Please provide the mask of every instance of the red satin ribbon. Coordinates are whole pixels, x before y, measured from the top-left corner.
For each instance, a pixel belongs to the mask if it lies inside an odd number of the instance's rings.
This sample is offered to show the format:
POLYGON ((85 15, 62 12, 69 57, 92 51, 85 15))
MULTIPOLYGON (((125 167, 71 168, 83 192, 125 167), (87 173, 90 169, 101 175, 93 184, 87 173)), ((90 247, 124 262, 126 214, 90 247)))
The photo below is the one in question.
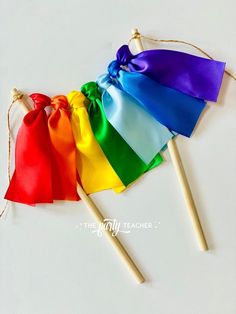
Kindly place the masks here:
POLYGON ((5 196, 6 199, 16 202, 32 205, 36 203, 53 203, 52 185, 51 158, 50 140, 47 123, 47 115, 44 109, 45 107, 50 105, 51 100, 48 96, 37 94, 37 100, 34 95, 31 96, 34 101, 34 109, 25 115, 17 136, 15 151, 15 170, 8 189, 5 196))
POLYGON ((60 95, 52 98, 51 102, 51 106, 55 109, 50 116, 48 120, 48 125, 50 137, 52 145, 52 156, 53 190, 54 200, 78 200, 79 198, 76 191, 76 186, 77 182, 76 177, 76 148, 72 132, 70 121, 70 113, 68 109, 68 102, 66 96, 60 95))
POLYGON ((51 100, 48 96, 36 93, 30 96, 34 102, 34 110, 30 111, 24 118, 16 139, 15 162, 15 170, 8 189, 6 193, 5 198, 12 201, 32 205, 39 203, 51 203, 55 200, 79 200, 76 190, 76 163, 75 158, 76 150, 69 119, 69 113, 66 109, 68 105, 66 96, 56 96, 51 100), (47 115, 44 108, 51 105, 55 110, 48 119, 47 115))

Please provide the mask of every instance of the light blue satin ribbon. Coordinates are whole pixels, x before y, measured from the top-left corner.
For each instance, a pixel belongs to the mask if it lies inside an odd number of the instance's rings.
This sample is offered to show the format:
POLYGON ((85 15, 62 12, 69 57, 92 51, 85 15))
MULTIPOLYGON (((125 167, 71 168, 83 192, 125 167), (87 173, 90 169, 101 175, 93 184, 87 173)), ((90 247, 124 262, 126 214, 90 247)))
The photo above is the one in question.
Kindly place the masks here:
POLYGON ((147 164, 151 161, 158 152, 160 152, 167 143, 173 136, 173 135, 166 127, 161 124, 145 111, 135 99, 125 92, 114 85, 109 76, 105 74, 100 76, 97 80, 97 83, 102 93, 102 101, 104 108, 104 110, 108 120, 129 145, 143 161, 147 164))

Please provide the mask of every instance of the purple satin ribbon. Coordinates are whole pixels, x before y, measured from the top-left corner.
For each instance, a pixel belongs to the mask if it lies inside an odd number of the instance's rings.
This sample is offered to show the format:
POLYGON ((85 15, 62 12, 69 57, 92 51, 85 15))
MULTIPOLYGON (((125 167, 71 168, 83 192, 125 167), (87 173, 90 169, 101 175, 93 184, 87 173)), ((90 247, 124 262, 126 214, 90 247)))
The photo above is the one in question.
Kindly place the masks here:
POLYGON ((217 100, 223 77, 225 66, 225 62, 216 61, 177 51, 160 49, 154 50, 147 50, 135 55, 131 53, 127 45, 123 45, 117 52, 117 60, 120 65, 127 66, 131 72, 138 72, 148 76, 159 83, 177 90, 194 97, 211 101, 217 101, 217 100))

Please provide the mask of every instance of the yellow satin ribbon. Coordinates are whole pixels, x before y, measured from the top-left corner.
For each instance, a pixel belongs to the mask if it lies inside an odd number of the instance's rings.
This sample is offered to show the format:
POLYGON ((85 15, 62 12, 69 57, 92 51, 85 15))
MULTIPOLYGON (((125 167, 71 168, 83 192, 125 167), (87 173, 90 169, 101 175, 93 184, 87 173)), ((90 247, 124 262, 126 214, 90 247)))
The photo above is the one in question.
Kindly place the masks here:
POLYGON ((126 188, 123 184, 110 164, 95 138, 91 127, 87 110, 88 100, 84 95, 84 94, 78 91, 73 91, 66 95, 71 109, 71 123, 74 137, 77 149, 77 170, 79 174, 83 188, 88 193, 94 193, 106 189, 112 189, 118 193, 122 191, 126 188))

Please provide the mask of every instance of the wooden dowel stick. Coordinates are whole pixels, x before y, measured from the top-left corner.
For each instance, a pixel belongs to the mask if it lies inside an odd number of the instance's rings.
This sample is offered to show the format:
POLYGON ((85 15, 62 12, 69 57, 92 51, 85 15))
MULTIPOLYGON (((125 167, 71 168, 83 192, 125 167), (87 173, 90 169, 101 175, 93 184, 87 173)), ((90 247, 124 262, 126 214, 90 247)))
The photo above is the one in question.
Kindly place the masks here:
MULTIPOLYGON (((139 270, 136 265, 131 258, 126 250, 123 246, 120 241, 116 236, 112 235, 112 231, 110 231, 110 229, 105 228, 104 232, 110 241, 119 254, 120 256, 136 279, 137 283, 142 283, 146 280, 142 274, 139 270)), ((98 223, 103 223, 105 218, 103 216, 97 207, 91 199, 87 195, 80 185, 78 184, 77 186, 77 190, 80 197, 84 202, 87 207, 90 211, 93 216, 94 216, 98 223)))
POLYGON ((176 143, 172 138, 168 143, 168 148, 174 168, 180 184, 184 198, 189 214, 191 218, 192 222, 198 241, 201 250, 205 251, 208 250, 208 247, 204 234, 196 208, 188 181, 185 172, 180 156, 179 152, 177 148, 176 143))
MULTIPOLYGON (((174 140, 172 139, 167 143, 172 162, 182 190, 183 195, 189 214, 191 218, 195 233, 201 250, 205 251, 208 250, 208 247, 200 221, 190 188, 185 172, 181 159, 177 146, 174 140)), ((136 48, 140 52, 144 51, 144 49, 140 36, 138 29, 133 29, 132 32, 136 48)))
MULTIPOLYGON (((137 282, 138 283, 142 283, 146 280, 142 274, 134 262, 131 258, 126 250, 117 237, 113 234, 113 230, 109 228, 103 228, 104 232, 117 252, 132 274, 137 282)), ((100 211, 89 196, 85 192, 82 187, 78 182, 77 185, 77 191, 79 196, 99 224, 103 224, 105 219, 100 211)), ((14 88, 12 92, 13 99, 17 99, 21 105, 22 110, 26 113, 30 111, 28 103, 26 99, 20 91, 14 88)))

